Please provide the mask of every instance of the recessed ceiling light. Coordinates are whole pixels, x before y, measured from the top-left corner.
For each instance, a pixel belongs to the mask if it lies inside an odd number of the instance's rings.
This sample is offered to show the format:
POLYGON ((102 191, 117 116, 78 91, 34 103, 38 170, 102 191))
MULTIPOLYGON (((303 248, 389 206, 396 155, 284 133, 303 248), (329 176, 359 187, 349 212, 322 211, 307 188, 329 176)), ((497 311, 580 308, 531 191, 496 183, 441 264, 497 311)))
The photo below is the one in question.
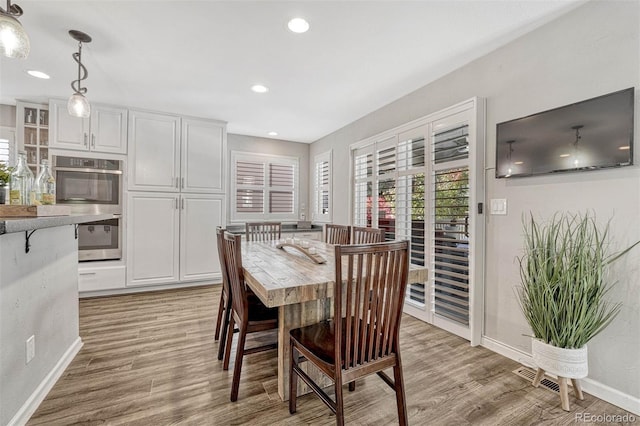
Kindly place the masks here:
POLYGON ((525 163, 522 161, 516 161, 515 160, 514 165, 521 165, 525 163))
POLYGON ((289 30, 295 33, 304 33, 308 31, 310 26, 308 22, 305 19, 301 18, 293 18, 288 22, 288 26, 289 30))
POLYGON ((621 146, 617 149, 622 150, 629 150, 630 148, 630 146, 626 145, 628 146, 621 146))
POLYGON ((269 91, 269 89, 265 86, 260 84, 256 84, 251 87, 251 90, 257 93, 265 93, 269 91))
POLYGON ((50 77, 49 75, 43 72, 35 70, 27 70, 27 73, 32 76, 37 78, 44 79, 49 79, 50 77))
POLYGON ((560 156, 561 158, 565 158, 570 156, 570 154, 561 154, 560 156))
POLYGON ((274 131, 272 131, 268 132, 268 135, 271 136, 277 136, 278 134, 278 133, 274 131))

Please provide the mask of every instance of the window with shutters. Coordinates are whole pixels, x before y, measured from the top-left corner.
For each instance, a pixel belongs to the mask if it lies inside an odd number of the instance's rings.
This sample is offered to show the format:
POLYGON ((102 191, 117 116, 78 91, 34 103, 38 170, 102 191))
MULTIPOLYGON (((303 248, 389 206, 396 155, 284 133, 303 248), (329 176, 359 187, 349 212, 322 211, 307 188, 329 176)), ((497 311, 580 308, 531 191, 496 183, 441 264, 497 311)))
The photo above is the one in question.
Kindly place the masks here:
POLYGON ((233 200, 231 208, 231 221, 264 220, 297 220, 298 180, 298 158, 284 157, 236 152, 232 152, 232 188, 233 200))
POLYGON ((428 282, 408 282, 404 311, 416 317, 470 340, 472 345, 480 344, 482 334, 483 302, 483 261, 484 231, 481 205, 484 195, 484 101, 474 98, 352 145, 352 189, 351 208, 352 224, 385 229, 385 240, 409 240, 411 244, 410 261, 412 265, 427 267, 428 282))
POLYGON ((0 127, 0 163, 7 165, 11 165, 15 164, 14 156, 15 148, 15 130, 13 129, 4 128, 0 127))
POLYGON ((332 188, 331 177, 332 173, 331 166, 331 150, 325 153, 317 155, 314 160, 314 196, 312 209, 312 220, 320 222, 331 222, 332 218, 332 188))

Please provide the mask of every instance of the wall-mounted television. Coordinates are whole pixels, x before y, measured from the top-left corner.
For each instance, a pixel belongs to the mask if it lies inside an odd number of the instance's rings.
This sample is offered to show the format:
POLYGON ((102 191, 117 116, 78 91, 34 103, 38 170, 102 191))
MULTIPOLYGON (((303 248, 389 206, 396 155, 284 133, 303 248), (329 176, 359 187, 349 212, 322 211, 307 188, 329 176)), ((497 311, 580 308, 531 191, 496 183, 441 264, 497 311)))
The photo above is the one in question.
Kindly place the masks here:
POLYGON ((496 178, 518 177, 563 172, 595 170, 605 168, 628 166, 633 164, 634 102, 634 87, 594 98, 497 124, 496 163, 496 178))

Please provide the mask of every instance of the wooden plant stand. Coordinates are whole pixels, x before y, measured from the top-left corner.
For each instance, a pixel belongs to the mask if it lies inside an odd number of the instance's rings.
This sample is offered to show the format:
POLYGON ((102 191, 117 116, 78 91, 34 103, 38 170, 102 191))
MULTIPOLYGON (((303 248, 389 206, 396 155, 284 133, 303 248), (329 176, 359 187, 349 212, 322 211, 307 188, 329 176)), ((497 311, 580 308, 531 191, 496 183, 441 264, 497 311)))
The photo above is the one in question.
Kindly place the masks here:
MULTIPOLYGON (((566 411, 570 411, 570 407, 568 393, 568 387, 567 378, 558 376, 558 382, 560 390, 560 397, 561 401, 562 409, 566 411)), ((578 379, 570 379, 577 399, 584 400, 584 396, 578 379)), ((541 381, 544 376, 545 372, 543 369, 539 368, 538 367, 536 375, 533 381, 533 386, 537 388, 540 384, 541 381)))

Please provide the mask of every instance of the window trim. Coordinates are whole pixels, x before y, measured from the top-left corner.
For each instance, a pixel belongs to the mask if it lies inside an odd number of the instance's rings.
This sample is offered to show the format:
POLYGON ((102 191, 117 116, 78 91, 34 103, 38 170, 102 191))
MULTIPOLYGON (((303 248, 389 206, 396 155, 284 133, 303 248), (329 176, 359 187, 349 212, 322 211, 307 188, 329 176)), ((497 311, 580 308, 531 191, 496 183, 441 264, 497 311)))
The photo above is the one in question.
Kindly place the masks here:
POLYGON ((300 170, 298 157, 276 155, 271 154, 251 153, 243 151, 231 151, 231 158, 230 191, 229 197, 230 201, 230 223, 242 223, 252 220, 263 220, 296 221, 299 213, 299 203, 300 197, 299 186, 300 178, 299 176, 300 170), (236 180, 237 176, 237 165, 238 161, 261 163, 265 171, 265 178, 262 186, 264 196, 262 213, 242 213, 237 211, 236 199, 238 187, 236 180), (269 213, 269 191, 280 191, 282 187, 269 188, 269 164, 291 165, 294 167, 293 206, 293 213, 269 213))
POLYGON ((332 223, 333 201, 333 181, 332 177, 333 173, 332 166, 332 150, 330 150, 315 156, 312 170, 313 176, 313 199, 311 221, 323 223, 332 223), (327 161, 328 165, 328 183, 325 185, 319 185, 319 178, 317 168, 319 163, 322 163, 327 161), (328 213, 322 213, 320 204, 321 192, 325 190, 328 191, 328 213))

